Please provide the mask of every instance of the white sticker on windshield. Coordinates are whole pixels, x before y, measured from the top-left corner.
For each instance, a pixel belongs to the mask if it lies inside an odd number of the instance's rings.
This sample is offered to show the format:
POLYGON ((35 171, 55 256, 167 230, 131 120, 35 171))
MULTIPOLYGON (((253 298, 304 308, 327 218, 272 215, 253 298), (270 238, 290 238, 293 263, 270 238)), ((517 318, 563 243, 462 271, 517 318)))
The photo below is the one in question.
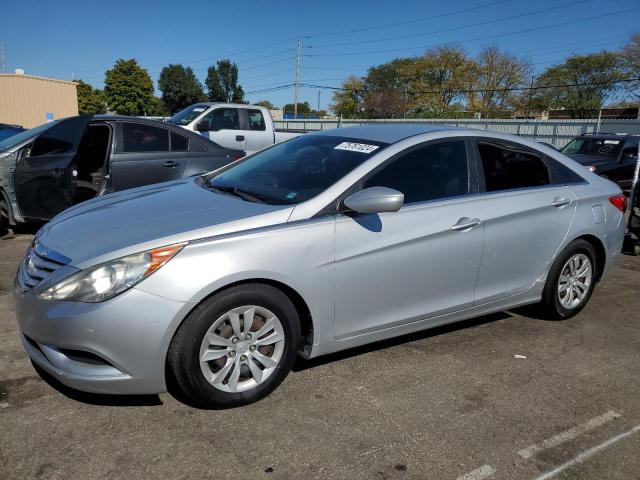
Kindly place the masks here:
POLYGON ((620 141, 616 140, 604 140, 604 144, 611 144, 616 145, 620 143, 620 141))
POLYGON ((195 108, 192 110, 195 112, 201 112, 205 110, 205 108, 199 107, 195 108))
POLYGON ((334 149, 350 151, 364 153, 368 154, 374 151, 379 148, 379 146, 373 145, 365 144, 350 142, 342 142, 342 143, 334 147, 334 149))

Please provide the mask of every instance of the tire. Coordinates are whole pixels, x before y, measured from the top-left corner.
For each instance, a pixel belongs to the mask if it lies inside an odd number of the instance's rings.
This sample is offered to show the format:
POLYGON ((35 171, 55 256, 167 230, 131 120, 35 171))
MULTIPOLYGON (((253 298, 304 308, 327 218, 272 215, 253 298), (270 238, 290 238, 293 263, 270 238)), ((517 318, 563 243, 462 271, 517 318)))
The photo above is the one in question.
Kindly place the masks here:
POLYGON ((589 242, 582 240, 575 240, 560 253, 550 269, 543 292, 542 299, 540 306, 544 315, 548 318, 560 320, 570 318, 578 314, 589 301, 596 282, 598 267, 594 248, 589 242), (588 262, 589 276, 578 276, 583 267, 581 262, 588 262), (579 268, 574 262, 575 273, 571 273, 571 267, 568 263, 570 259, 575 262, 577 257, 579 268), (563 284, 561 289, 561 274, 563 284))
POLYGON ((207 299, 192 311, 179 328, 171 342, 167 357, 167 375, 186 399, 196 407, 214 409, 231 408, 252 403, 269 395, 284 379, 292 368, 297 356, 301 338, 300 322, 296 308, 285 293, 269 285, 255 283, 231 287, 207 299), (252 321, 247 331, 247 321, 250 317, 252 321))

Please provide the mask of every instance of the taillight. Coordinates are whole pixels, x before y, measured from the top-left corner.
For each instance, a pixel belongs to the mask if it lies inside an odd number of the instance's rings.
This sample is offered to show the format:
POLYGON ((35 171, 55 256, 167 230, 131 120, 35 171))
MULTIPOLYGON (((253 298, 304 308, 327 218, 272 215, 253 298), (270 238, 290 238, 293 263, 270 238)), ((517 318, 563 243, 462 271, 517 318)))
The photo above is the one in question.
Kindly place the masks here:
POLYGON ((610 203, 623 213, 627 212, 626 211, 627 205, 627 198, 624 194, 620 194, 615 196, 609 197, 609 199, 610 203))

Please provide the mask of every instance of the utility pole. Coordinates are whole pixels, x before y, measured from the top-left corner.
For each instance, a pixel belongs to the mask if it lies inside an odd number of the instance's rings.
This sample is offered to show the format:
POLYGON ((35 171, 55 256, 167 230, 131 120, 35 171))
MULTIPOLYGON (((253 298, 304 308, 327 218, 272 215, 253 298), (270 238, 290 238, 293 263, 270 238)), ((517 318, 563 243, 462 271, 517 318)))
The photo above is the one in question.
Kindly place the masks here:
POLYGON ((300 37, 298 37, 297 40, 296 64, 295 69, 295 76, 294 99, 294 117, 297 116, 297 112, 298 94, 300 79, 300 58, 301 44, 300 37))
POLYGON ((320 102, 321 96, 321 92, 319 89, 318 94, 317 109, 318 115, 320 111, 320 102))

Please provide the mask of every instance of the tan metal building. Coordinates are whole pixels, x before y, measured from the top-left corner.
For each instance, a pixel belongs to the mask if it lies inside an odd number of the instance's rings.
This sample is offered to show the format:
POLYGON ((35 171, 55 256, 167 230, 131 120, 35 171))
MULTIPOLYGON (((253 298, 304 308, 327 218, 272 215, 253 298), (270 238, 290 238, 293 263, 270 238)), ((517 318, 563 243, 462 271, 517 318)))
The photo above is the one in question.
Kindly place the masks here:
POLYGON ((31 128, 49 121, 71 116, 78 115, 78 109, 76 85, 74 82, 14 73, 16 74, 0 74, 0 123, 18 124, 26 128, 31 128))

